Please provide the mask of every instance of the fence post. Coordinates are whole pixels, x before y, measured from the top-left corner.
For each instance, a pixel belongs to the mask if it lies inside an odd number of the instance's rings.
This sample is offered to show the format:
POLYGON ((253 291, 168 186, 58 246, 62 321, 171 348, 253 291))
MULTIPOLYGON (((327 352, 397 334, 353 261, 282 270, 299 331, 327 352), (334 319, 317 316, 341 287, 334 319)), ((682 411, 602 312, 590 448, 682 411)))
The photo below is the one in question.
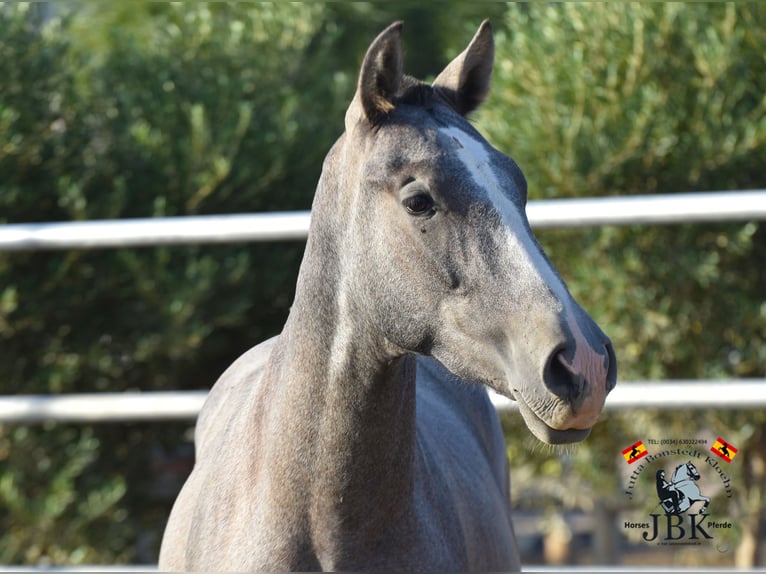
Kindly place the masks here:
POLYGON ((594 555, 594 565, 612 565, 617 564, 617 552, 618 540, 616 534, 617 530, 616 526, 617 514, 612 505, 601 499, 596 499, 593 512, 594 514, 593 547, 594 555))

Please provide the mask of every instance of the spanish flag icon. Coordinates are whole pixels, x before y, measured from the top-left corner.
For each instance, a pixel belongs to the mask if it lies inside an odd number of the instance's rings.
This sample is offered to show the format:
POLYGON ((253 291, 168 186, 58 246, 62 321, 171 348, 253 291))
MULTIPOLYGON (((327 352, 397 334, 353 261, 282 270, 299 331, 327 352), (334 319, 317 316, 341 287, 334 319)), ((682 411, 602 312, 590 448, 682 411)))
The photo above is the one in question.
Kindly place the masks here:
POLYGON ((648 452, 643 442, 639 440, 637 442, 623 450, 622 453, 628 464, 632 464, 644 456, 648 455, 648 452))
POLYGON ((739 450, 729 443, 718 437, 712 446, 710 450, 715 454, 722 458, 728 463, 730 463, 739 450))

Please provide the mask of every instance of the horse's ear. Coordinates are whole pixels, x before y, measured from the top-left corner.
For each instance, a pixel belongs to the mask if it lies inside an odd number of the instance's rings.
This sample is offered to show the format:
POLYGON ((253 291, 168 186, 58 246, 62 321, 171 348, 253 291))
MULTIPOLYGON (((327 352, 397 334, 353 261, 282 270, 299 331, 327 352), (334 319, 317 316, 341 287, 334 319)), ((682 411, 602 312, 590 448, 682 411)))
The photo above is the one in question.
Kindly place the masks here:
POLYGON ((494 42, 492 30, 489 20, 484 20, 466 49, 451 62, 437 77, 432 84, 435 89, 458 113, 465 115, 476 109, 485 99, 489 91, 494 59, 494 42))
POLYGON ((403 73, 403 58, 401 40, 403 22, 395 22, 378 35, 368 49, 361 67, 355 96, 346 114, 346 122, 347 130, 352 127, 353 121, 361 117, 372 125, 376 124, 387 114, 394 109, 393 99, 399 89, 403 73))

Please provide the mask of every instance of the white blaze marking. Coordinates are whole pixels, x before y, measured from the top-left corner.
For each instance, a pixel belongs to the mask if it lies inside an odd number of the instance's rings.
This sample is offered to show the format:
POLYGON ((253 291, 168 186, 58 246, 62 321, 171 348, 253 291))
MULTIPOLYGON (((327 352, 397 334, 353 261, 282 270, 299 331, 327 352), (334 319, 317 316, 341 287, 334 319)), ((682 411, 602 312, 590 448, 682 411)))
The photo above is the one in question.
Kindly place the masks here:
POLYGON ((471 175, 475 183, 486 191, 489 200, 502 219, 507 237, 507 242, 523 259, 528 269, 534 272, 555 294, 568 311, 570 297, 563 283, 540 253, 532 237, 526 233, 523 219, 516 206, 506 195, 492 166, 490 157, 483 143, 455 126, 439 130, 459 143, 455 153, 471 175))
POLYGON ((516 260, 525 265, 527 272, 536 274, 538 279, 548 286, 563 306, 564 316, 574 340, 575 350, 571 364, 566 365, 569 369, 584 376, 591 384, 595 384, 596 395, 601 394, 596 410, 600 411, 605 394, 606 373, 602 356, 589 345, 574 317, 571 297, 563 282, 540 252, 532 236, 526 232, 525 222, 515 204, 507 197, 491 163, 491 159, 484 144, 459 128, 453 126, 439 130, 444 134, 454 139, 457 144, 455 152, 477 185, 486 191, 489 200, 505 224, 506 242, 513 253, 516 260))

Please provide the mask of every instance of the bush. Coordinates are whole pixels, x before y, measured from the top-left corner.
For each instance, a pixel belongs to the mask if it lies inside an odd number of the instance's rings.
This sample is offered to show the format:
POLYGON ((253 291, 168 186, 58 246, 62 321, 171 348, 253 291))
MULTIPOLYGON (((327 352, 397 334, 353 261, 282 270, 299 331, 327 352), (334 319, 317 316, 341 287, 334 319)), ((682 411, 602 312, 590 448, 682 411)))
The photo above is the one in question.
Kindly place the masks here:
MULTIPOLYGON (((257 5, 188 6, 168 5, 152 8, 155 25, 139 38, 131 27, 112 26, 108 43, 92 61, 86 39, 98 46, 99 38, 86 36, 75 46, 71 36, 82 23, 68 15, 44 25, 34 19, 34 7, 15 5, 0 10, 0 72, 6 80, 0 88, 0 212, 11 222, 89 219, 308 208, 321 160, 322 149, 307 149, 297 127, 304 101, 339 88, 330 81, 306 90, 300 66, 315 29, 316 7, 257 5)), ((208 388, 227 363, 253 344, 277 332, 287 312, 302 244, 205 246, 0 255, 0 355, 5 393, 33 393, 208 388)), ((146 505, 153 492, 152 453, 175 449, 188 425, 76 427, 49 425, 41 427, 0 427, 0 523, 5 534, 0 541, 2 561, 70 563, 128 561, 138 532, 160 529, 172 499, 146 505)), ((319 140, 332 138, 337 128, 323 125, 318 112, 307 124, 319 140)))

